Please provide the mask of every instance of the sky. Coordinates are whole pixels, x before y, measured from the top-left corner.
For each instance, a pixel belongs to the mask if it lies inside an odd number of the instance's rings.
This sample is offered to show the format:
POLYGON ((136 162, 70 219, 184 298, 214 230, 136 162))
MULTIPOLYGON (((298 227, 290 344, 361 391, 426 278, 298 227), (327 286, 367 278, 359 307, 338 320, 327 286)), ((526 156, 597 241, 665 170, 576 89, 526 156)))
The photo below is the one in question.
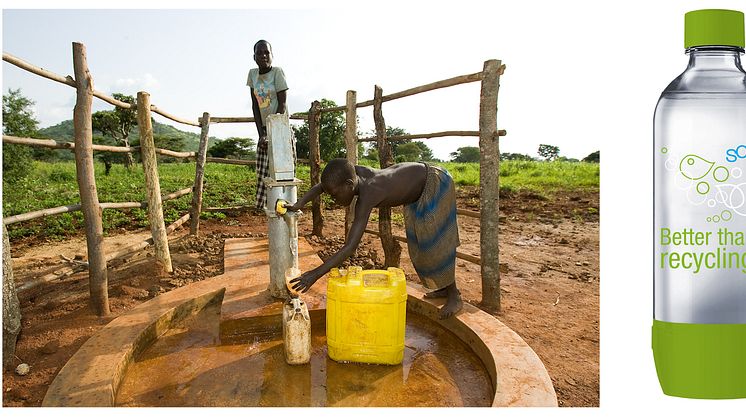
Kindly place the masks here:
MULTIPOLYGON (((289 84, 289 109, 294 112, 307 110, 312 100, 327 98, 344 104, 346 90, 356 90, 360 101, 372 99, 374 85, 381 85, 385 94, 460 75, 480 72, 486 59, 500 59, 506 65, 498 100, 498 128, 509 131, 500 141, 500 151, 536 155, 539 144, 557 145, 562 156, 579 158, 601 149, 601 405, 600 409, 500 410, 500 417, 624 418, 634 416, 735 417, 746 408, 744 400, 718 401, 688 400, 663 396, 658 383, 651 353, 653 236, 652 143, 653 113, 660 93, 687 65, 683 42, 684 12, 704 8, 746 9, 744 0, 621 1, 539 0, 476 2, 470 0, 417 2, 391 1, 330 3, 323 1, 244 2, 241 10, 231 10, 235 2, 215 0, 209 6, 192 0, 181 0, 178 5, 191 10, 161 10, 168 2, 131 0, 125 6, 149 10, 14 10, 7 7, 58 7, 53 0, 39 3, 5 0, 2 21, 2 50, 62 75, 72 74, 71 42, 84 42, 96 90, 134 94, 140 89, 150 92, 153 105, 182 118, 195 119, 206 111, 215 116, 246 116, 251 115, 246 76, 253 63, 251 45, 261 37, 273 43, 275 65, 284 68, 289 84), (247 7, 276 7, 282 10, 251 9, 247 7)), ((386 125, 404 128, 411 133, 478 129, 479 86, 477 82, 383 104, 386 125)), ((72 117, 74 90, 2 63, 3 91, 19 88, 36 103, 37 116, 44 127, 72 117)), ((425 141, 443 160, 458 147, 477 144, 477 139, 444 138, 425 141)), ((211 125, 211 135, 256 137, 253 124, 211 125)), ((362 132, 373 130, 371 107, 359 110, 362 132)), ((453 410, 427 410, 427 415, 452 417, 453 410)), ((93 7, 74 0, 67 0, 66 7, 93 7)), ((328 410, 310 410, 302 415, 328 415, 328 410)), ((110 107, 95 99, 96 110, 110 107)), ((488 411, 471 411, 467 414, 487 416, 488 411)), ((219 412, 243 415, 243 410, 219 412)), ((175 123, 182 130, 198 130, 175 123)))
MULTIPOLYGON (((152 104, 178 117, 195 121, 205 111, 214 116, 251 116, 249 89, 246 85, 247 71, 254 66, 252 46, 256 40, 266 39, 272 42, 275 66, 283 67, 289 83, 288 105, 291 112, 306 111, 314 99, 327 98, 344 105, 347 90, 357 90, 358 101, 371 100, 376 83, 387 94, 452 77, 479 72, 487 59, 500 59, 506 65, 498 100, 498 127, 509 132, 501 141, 501 151, 536 155, 539 144, 559 145, 561 155, 580 159, 599 149, 603 136, 591 135, 592 125, 574 126, 575 111, 563 105, 565 98, 578 93, 578 85, 586 75, 571 72, 558 79, 556 69, 565 65, 562 51, 546 48, 546 39, 539 41, 529 20, 548 27, 552 31, 563 32, 562 45, 579 45, 585 28, 574 28, 548 15, 536 16, 532 7, 520 7, 501 13, 490 11, 478 15, 469 8, 430 10, 425 16, 417 10, 400 10, 396 13, 383 9, 243 10, 3 10, 3 51, 63 76, 72 73, 71 42, 84 43, 95 88, 104 93, 120 92, 134 96, 140 89, 150 93, 152 104)), ((389 102, 382 107, 386 123, 414 134, 451 130, 478 130, 479 86, 476 82, 389 102)), ((3 61, 3 91, 20 88, 24 95, 35 101, 36 116, 43 128, 71 118, 75 97, 74 89, 33 75, 3 61)), ((452 137, 426 140, 438 158, 447 159, 458 147, 478 145, 478 138, 452 137)), ((239 136, 257 138, 254 125, 244 124, 211 124, 210 133, 218 137, 239 136)), ((372 107, 358 109, 360 120, 359 132, 368 133, 373 131, 372 107)), ((190 132, 199 132, 197 128, 155 118, 190 132)), ((93 111, 107 109, 111 106, 96 98, 93 111)))

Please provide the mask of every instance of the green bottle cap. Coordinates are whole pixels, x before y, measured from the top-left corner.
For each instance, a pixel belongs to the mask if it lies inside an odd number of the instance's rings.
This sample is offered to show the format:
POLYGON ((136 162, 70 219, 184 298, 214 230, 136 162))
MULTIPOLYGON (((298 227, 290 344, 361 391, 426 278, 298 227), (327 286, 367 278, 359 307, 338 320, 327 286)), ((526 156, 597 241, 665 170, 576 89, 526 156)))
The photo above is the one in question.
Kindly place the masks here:
POLYGON ((718 9, 706 9, 691 11, 685 14, 685 48, 700 46, 726 46, 739 47, 743 48, 745 46, 744 35, 744 13, 739 11, 718 9))

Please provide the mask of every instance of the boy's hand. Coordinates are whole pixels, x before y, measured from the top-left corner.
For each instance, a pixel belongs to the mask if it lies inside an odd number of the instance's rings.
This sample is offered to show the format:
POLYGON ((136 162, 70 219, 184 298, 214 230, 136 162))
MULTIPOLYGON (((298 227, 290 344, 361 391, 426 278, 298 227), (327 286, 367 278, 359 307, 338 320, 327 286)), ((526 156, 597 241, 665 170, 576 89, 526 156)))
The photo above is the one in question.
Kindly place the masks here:
POLYGON ((311 287, 323 274, 315 269, 304 273, 300 276, 296 278, 289 281, 291 284, 295 284, 292 287, 294 291, 304 293, 308 291, 311 287))
POLYGON ((297 202, 293 204, 287 203, 287 202, 283 204, 282 204, 284 208, 288 210, 288 211, 292 211, 296 212, 301 209, 301 208, 297 206, 297 202))
POLYGON ((260 136, 257 146, 258 149, 261 150, 266 150, 268 145, 268 143, 266 135, 262 135, 264 136, 260 136))

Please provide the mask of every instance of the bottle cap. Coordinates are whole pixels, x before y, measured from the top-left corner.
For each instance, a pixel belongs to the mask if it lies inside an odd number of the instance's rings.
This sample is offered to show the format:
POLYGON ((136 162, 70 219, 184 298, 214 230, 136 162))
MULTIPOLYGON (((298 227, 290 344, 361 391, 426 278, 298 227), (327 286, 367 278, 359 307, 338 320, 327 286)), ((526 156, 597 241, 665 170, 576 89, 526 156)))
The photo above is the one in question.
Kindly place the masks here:
POLYGON ((685 48, 700 46, 727 46, 743 48, 745 46, 744 37, 744 13, 740 11, 717 9, 706 9, 691 11, 685 14, 685 48))

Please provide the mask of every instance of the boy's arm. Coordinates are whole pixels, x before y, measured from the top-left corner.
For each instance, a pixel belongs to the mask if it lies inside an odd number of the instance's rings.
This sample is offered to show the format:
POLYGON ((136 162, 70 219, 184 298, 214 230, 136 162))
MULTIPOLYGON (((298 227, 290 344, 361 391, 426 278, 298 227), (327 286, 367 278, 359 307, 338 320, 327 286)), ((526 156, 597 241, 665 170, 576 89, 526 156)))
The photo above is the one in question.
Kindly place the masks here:
POLYGON ((290 283, 295 283, 292 287, 294 291, 303 292, 308 291, 314 283, 332 268, 338 266, 347 258, 354 253, 361 240, 371 212, 373 207, 370 204, 366 205, 358 201, 356 208, 354 221, 350 229, 347 240, 342 248, 336 253, 330 257, 320 266, 310 271, 304 273, 300 276, 290 281, 290 283))
POLYGON ((291 211, 296 211, 302 209, 307 203, 323 193, 322 185, 319 183, 306 192, 302 198, 294 204, 286 204, 285 208, 291 211))
POLYGON ((251 89, 252 109, 259 138, 257 145, 257 147, 266 148, 266 136, 264 133, 263 126, 261 118, 261 114, 257 100, 252 87, 251 89))
POLYGON ((285 90, 277 92, 278 105, 276 113, 281 114, 285 113, 286 109, 287 90, 285 90))

